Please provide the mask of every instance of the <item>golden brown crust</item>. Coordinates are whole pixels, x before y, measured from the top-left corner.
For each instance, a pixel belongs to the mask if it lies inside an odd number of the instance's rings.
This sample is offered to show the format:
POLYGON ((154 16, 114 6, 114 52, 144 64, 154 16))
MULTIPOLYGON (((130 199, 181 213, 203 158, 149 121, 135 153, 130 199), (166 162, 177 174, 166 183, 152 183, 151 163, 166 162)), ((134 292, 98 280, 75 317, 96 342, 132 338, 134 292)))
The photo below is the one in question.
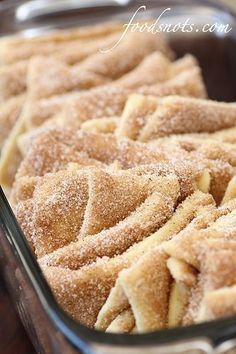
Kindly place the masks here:
POLYGON ((158 249, 156 249, 151 251, 139 259, 139 261, 127 270, 123 270, 119 275, 119 280, 124 292, 127 297, 134 315, 136 327, 139 332, 145 332, 167 327, 168 301, 171 281, 170 274, 166 265, 167 255, 158 249))
POLYGON ((25 96, 24 95, 20 95, 20 96, 12 98, 8 100, 0 105, 0 124, 1 128, 0 133, 0 148, 2 148, 10 132, 17 120, 20 114, 25 100, 25 96))
POLYGON ((122 23, 116 22, 109 22, 109 23, 72 29, 55 31, 49 34, 43 34, 43 35, 31 38, 17 37, 8 38, 1 41, 0 64, 12 64, 19 61, 26 60, 32 57, 32 56, 40 54, 47 55, 64 50, 65 46, 76 41, 81 43, 85 43, 89 41, 98 39, 116 32, 120 32, 122 29, 122 23))
POLYGON ((31 98, 41 98, 79 89, 86 89, 105 84, 112 80, 118 79, 123 75, 137 66, 145 56, 161 48, 160 42, 159 38, 147 33, 128 33, 122 42, 114 49, 106 53, 96 53, 90 56, 82 62, 71 67, 56 59, 40 57, 31 59, 28 70, 27 85, 29 94, 31 98), (139 45, 136 44, 138 39, 139 45), (129 50, 129 55, 126 54, 129 50))
POLYGON ((101 163, 110 164, 115 161, 118 160, 123 168, 127 168, 141 164, 167 160, 165 154, 161 151, 151 149, 139 143, 135 143, 126 139, 117 139, 113 135, 105 134, 86 133, 81 131, 73 132, 69 129, 59 127, 54 129, 46 129, 40 133, 34 141, 19 169, 17 175, 17 179, 21 176, 41 176, 49 172, 55 172, 61 169, 70 162, 77 162, 85 166, 90 165, 100 165, 101 163))
MULTIPOLYGON (((92 239, 77 244, 78 249, 76 254, 76 247, 70 258, 64 257, 68 267, 74 258, 78 268, 86 262, 90 263, 99 256, 113 256, 124 251, 135 242, 141 240, 156 228, 160 227, 171 214, 179 194, 179 186, 176 177, 165 177, 137 176, 130 174, 113 174, 97 169, 75 171, 61 171, 55 174, 46 175, 44 178, 38 179, 31 198, 36 206, 31 210, 32 216, 36 254, 40 257, 68 244, 73 241, 81 240, 86 236, 91 237, 96 234, 92 239), (138 219, 140 212, 138 208, 144 209, 143 220, 143 226, 138 219), (125 240, 123 232, 130 230, 130 238, 125 240), (122 222, 120 226, 114 227, 118 222, 122 222), (90 252, 88 255, 86 260, 83 255, 90 252), (97 248, 93 248, 97 242, 97 248), (158 194, 162 192, 163 196, 158 194)), ((63 248, 58 253, 62 255, 60 264, 63 264, 63 248)), ((19 211, 16 206, 16 216, 19 211)))
POLYGON ((202 301, 196 321, 199 322, 209 321, 232 316, 236 314, 235 298, 236 292, 236 285, 228 287, 224 287, 216 290, 210 291, 205 295, 202 301))
POLYGON ((16 63, 12 69, 12 66, 0 66, 0 101, 3 102, 6 100, 15 96, 23 94, 26 89, 27 63, 23 61, 22 62, 16 63))
MULTIPOLYGON (((198 133, 204 132, 208 133, 234 126, 236 121, 236 105, 223 103, 200 99, 176 96, 171 96, 157 99, 156 106, 153 104, 152 108, 148 108, 150 104, 148 99, 135 97, 130 99, 127 104, 128 106, 123 114, 123 124, 134 126, 136 133, 132 138, 145 142, 166 136, 175 134, 198 133)), ((119 135, 127 136, 126 130, 119 128, 119 135)))

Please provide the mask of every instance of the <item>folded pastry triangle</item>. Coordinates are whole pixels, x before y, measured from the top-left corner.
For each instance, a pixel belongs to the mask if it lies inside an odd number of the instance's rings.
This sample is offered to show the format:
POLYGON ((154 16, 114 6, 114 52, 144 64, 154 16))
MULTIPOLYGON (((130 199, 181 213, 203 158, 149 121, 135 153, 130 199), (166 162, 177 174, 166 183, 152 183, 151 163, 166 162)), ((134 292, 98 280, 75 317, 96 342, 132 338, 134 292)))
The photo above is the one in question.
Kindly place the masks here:
MULTIPOLYGON (((196 192, 186 199, 183 203, 179 205, 172 217, 156 232, 142 241, 133 246, 121 256, 128 260, 134 264, 135 260, 149 253, 152 249, 157 247, 167 240, 174 236, 177 232, 183 229, 196 215, 204 212, 205 208, 209 208, 213 201, 209 196, 196 190, 196 192)), ((127 309, 130 305, 121 285, 118 278, 115 285, 100 312, 99 313, 95 326, 96 329, 106 330, 111 322, 120 314, 127 309)))
POLYGON ((12 98, 0 105, 0 124, 1 128, 0 135, 0 149, 2 148, 6 140, 18 118, 21 112, 22 107, 25 100, 25 96, 23 95, 19 95, 19 96, 12 98))
MULTIPOLYGON (((147 175, 140 176, 130 173, 118 173, 113 175, 104 171, 96 169, 92 169, 88 175, 88 182, 89 190, 88 201, 85 212, 83 224, 80 231, 81 236, 97 234, 99 232, 115 225, 120 221, 125 219, 133 211, 143 203, 148 196, 154 192, 162 192, 170 198, 170 201, 177 199, 179 192, 179 187, 178 182, 175 177, 165 178, 147 175)), ((156 202, 150 200, 150 207, 156 202)), ((145 213, 143 216, 145 221, 145 213)), ((159 200, 158 196, 155 197, 159 200)), ((159 209, 161 210, 160 204, 159 209)))
POLYGON ((131 89, 121 87, 111 84, 85 91, 67 93, 40 100, 27 100, 27 111, 23 110, 27 128, 30 128, 41 125, 46 120, 59 113, 65 122, 76 124, 77 128, 83 122, 87 120, 121 115, 123 109, 126 101, 130 94, 135 93, 139 93, 143 95, 161 96, 172 95, 178 95, 200 97, 205 98, 206 94, 200 70, 197 68, 191 68, 177 74, 172 78, 164 82, 147 86, 143 86, 131 89))
MULTIPOLYGON (((0 68, 0 80, 1 84, 0 97, 3 100, 24 93, 27 89, 27 76, 30 66, 35 64, 35 70, 38 65, 42 66, 42 59, 39 59, 41 63, 33 62, 30 60, 36 56, 43 56, 45 64, 42 68, 42 72, 46 71, 44 66, 53 62, 46 59, 50 58, 53 61, 55 66, 57 66, 60 73, 64 73, 59 70, 62 66, 57 63, 72 65, 77 64, 100 49, 112 45, 119 40, 121 34, 119 32, 112 34, 87 42, 80 40, 70 40, 63 43, 52 43, 46 47, 44 44, 38 44, 33 50, 32 43, 22 47, 24 48, 17 49, 17 53, 20 60, 12 63, 11 65, 5 65, 0 68)), ((15 54, 15 47, 10 50, 15 54)), ((73 84, 71 80, 71 88, 73 88, 73 84)), ((69 81, 67 80, 67 86, 69 81)), ((78 81, 76 85, 79 85, 78 81)), ((82 81, 81 86, 82 88, 82 81)))
POLYGON ((171 281, 170 274, 166 264, 167 256, 164 252, 157 248, 152 250, 139 259, 139 261, 127 270, 123 270, 119 275, 119 280, 123 290, 128 299, 130 305, 135 319, 135 323, 138 331, 145 332, 167 327, 168 306, 171 281))
POLYGON ((101 259, 94 263, 75 271, 59 267, 42 267, 43 271, 46 278, 50 284, 58 302, 60 303, 64 310, 85 325, 93 327, 100 310, 111 290, 120 271, 129 265, 122 258, 106 259, 101 259))
POLYGON ((205 226, 200 228, 195 226, 194 222, 188 226, 181 232, 177 235, 170 241, 166 242, 163 247, 166 252, 173 257, 180 259, 195 267, 199 269, 200 264, 199 263, 198 254, 195 247, 196 244, 202 242, 206 242, 206 240, 213 238, 226 238, 235 239, 235 233, 234 228, 236 217, 235 210, 230 211, 222 209, 217 209, 214 216, 211 212, 211 214, 206 214, 205 219, 207 222, 205 226))
POLYGON ((205 294, 201 303, 196 320, 196 322, 202 322, 215 320, 221 318, 228 317, 232 316, 236 314, 235 300, 236 294, 236 285, 231 286, 226 286, 219 289, 210 291, 205 294))
MULTIPOLYGON (((19 61, 27 60, 35 55, 42 54, 48 55, 64 49, 67 45, 78 40, 80 44, 85 43, 93 44, 92 40, 97 40, 114 33, 122 31, 123 24, 119 22, 109 22, 107 23, 100 24, 93 26, 88 26, 81 28, 62 30, 56 31, 30 38, 18 37, 10 38, 1 40, 1 51, 0 60, 1 64, 12 64, 19 61)), ((161 38, 164 47, 166 43, 163 36, 161 38)))
MULTIPOLYGON (((236 264, 235 260, 236 244, 235 240, 230 240, 219 238, 217 239, 210 239, 203 243, 196 244, 200 266, 200 272, 198 277, 198 281, 195 287, 193 288, 187 309, 183 321, 184 324, 199 322, 204 315, 210 309, 218 306, 217 302, 215 303, 212 297, 213 303, 206 308, 207 302, 204 300, 207 299, 209 294, 219 289, 225 289, 225 287, 230 287, 235 285, 235 270, 236 264)), ((227 314, 227 307, 228 302, 223 302, 222 306, 221 317, 226 316, 227 314)), ((226 298, 227 300, 227 293, 226 298)))
MULTIPOLYGON (((74 171, 70 170, 46 175, 37 181, 32 194, 32 199, 36 205, 32 209, 32 216, 34 233, 35 251, 38 257, 56 250, 88 235, 98 234, 92 241, 81 245, 81 257, 85 250, 92 252, 91 260, 95 260, 97 256, 113 255, 118 252, 120 246, 120 253, 153 231, 164 223, 171 214, 179 194, 179 185, 176 177, 137 176, 128 173, 112 174, 99 169, 91 169, 74 171), (130 230, 130 239, 125 240, 122 231, 130 230), (142 210, 144 211, 143 218, 144 224, 143 226, 137 218, 142 210), (100 236, 98 233, 119 223, 116 228, 104 231, 100 236), (107 240, 107 251, 100 243, 107 240), (93 242, 98 243, 98 248, 92 251, 93 242), (136 229, 132 234, 132 229, 136 224, 136 229), (109 250, 109 241, 112 245, 109 250), (163 196, 157 194, 163 192, 163 196), (67 202, 69 196, 70 203, 67 202), (137 208, 141 208, 140 212, 137 208)), ((19 203, 15 213, 22 213, 25 204, 19 203)))
POLYGON ((38 176, 43 175, 48 172, 54 172, 64 168, 70 162, 76 162, 83 165, 91 165, 104 163, 110 164, 117 160, 123 168, 127 168, 141 164, 146 164, 159 161, 165 161, 166 157, 164 153, 155 149, 155 151, 140 143, 133 142, 126 139, 118 139, 112 135, 106 134, 102 134, 88 133, 80 131, 73 131, 69 129, 57 127, 43 130, 34 140, 30 148, 17 173, 17 178, 27 175, 30 176, 38 176))
POLYGON ((125 126, 131 124, 136 133, 132 138, 145 142, 166 136, 176 134, 199 133, 204 132, 208 133, 227 128, 233 127, 236 122, 236 107, 235 103, 229 104, 200 99, 176 96, 162 97, 152 109, 148 109, 149 100, 144 98, 134 100, 131 95, 130 101, 127 102, 128 108, 124 111, 121 124, 117 131, 119 135, 127 136, 127 130, 125 126))
POLYGON ((178 187, 176 193, 176 197, 172 200, 164 194, 161 194, 157 192, 152 193, 145 201, 128 216, 123 220, 119 222, 114 226, 94 235, 91 235, 82 241, 74 242, 47 255, 38 261, 42 264, 60 266, 66 267, 72 269, 77 269, 85 264, 88 264, 94 261, 99 257, 107 256, 112 257, 118 254, 121 254, 134 244, 141 241, 150 235, 156 230, 160 228, 172 215, 178 192, 178 187))
POLYGON ((135 68, 142 60, 145 56, 155 51, 160 49, 159 38, 149 33, 128 33, 122 42, 114 49, 106 53, 97 53, 93 54, 83 61, 71 67, 58 60, 51 58, 45 59, 44 57, 35 59, 33 58, 28 70, 27 86, 30 97, 34 98, 40 98, 47 97, 62 93, 79 89, 88 89, 96 86, 103 85, 109 81, 117 79, 129 71, 135 68), (138 39, 139 45, 135 45, 138 39), (129 50, 129 56, 125 55, 129 50))

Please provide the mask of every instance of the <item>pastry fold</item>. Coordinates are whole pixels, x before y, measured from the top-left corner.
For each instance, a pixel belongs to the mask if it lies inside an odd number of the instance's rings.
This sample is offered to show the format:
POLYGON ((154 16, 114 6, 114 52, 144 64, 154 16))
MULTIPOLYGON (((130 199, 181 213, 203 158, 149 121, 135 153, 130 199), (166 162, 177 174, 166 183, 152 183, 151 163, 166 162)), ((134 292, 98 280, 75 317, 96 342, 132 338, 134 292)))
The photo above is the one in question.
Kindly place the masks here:
MULTIPOLYGON (((68 313, 81 322, 89 326, 94 326, 99 312, 104 304, 114 285, 119 274, 123 269, 127 269, 139 259, 147 252, 152 249, 154 244, 156 245, 172 235, 175 231, 185 226, 189 219, 193 218, 195 214, 201 207, 212 203, 212 199, 207 195, 197 191, 195 195, 190 197, 178 210, 177 215, 174 214, 170 220, 158 231, 148 238, 138 243, 122 254, 111 258, 105 257, 97 259, 94 263, 84 266, 77 270, 71 270, 66 267, 56 266, 42 266, 45 275, 51 286, 58 301, 68 313)), ((128 313, 127 317, 131 319, 128 313)))
POLYGON ((135 140, 139 140, 145 142, 163 137, 177 134, 200 133, 211 133, 216 131, 233 127, 236 123, 236 107, 235 103, 230 104, 206 100, 187 97, 174 96, 164 97, 157 100, 156 105, 149 109, 150 101, 148 97, 131 96, 128 101, 123 113, 120 124, 117 130, 118 136, 125 136, 135 140))
POLYGON ((42 178, 35 181, 33 185, 29 182, 29 193, 24 193, 24 197, 16 206, 16 215, 23 212, 24 207, 28 205, 28 200, 31 199, 36 207, 32 209, 31 226, 34 231, 33 242, 35 246, 35 251, 38 257, 42 256, 69 244, 70 242, 80 240, 77 245, 78 249, 83 248, 91 253, 90 260, 96 259, 96 255, 107 256, 124 251, 135 242, 139 241, 164 223, 171 214, 179 196, 179 184, 176 176, 164 177, 147 175, 139 176, 128 173, 110 173, 94 167, 86 170, 70 171, 61 171, 55 174, 49 174, 42 178), (129 231, 130 239, 124 239, 124 231, 129 231), (143 210, 143 225, 138 218, 143 210), (98 243, 98 248, 93 250, 92 247, 94 243, 98 243), (92 237, 91 242, 83 239, 87 237, 92 237), (106 239, 109 243, 103 247, 101 243, 106 243, 106 239), (70 203, 65 202, 70 196, 70 203))
POLYGON ((6 65, 29 59, 33 56, 38 54, 49 55, 58 51, 63 51, 66 45, 72 42, 74 45, 74 41, 84 41, 84 43, 101 38, 110 34, 122 31, 123 24, 118 22, 107 22, 109 23, 99 24, 94 26, 90 26, 66 30, 58 30, 50 33, 35 37, 29 38, 17 37, 13 37, 1 40, 0 63, 6 65))

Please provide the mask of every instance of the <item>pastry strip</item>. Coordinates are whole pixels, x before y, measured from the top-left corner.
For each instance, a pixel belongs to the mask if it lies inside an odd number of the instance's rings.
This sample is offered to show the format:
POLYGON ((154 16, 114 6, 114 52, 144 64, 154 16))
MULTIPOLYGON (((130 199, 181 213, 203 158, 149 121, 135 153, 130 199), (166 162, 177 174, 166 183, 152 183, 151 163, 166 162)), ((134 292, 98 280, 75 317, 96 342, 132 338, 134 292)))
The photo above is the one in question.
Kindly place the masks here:
MULTIPOLYGON (((174 236, 174 234, 182 230, 197 214, 202 212, 202 208, 212 205, 213 201, 209 195, 206 195, 199 191, 197 191, 185 200, 176 210, 176 211, 167 223, 158 231, 141 242, 130 248, 124 255, 127 259, 134 260, 139 255, 141 256, 159 245, 164 241, 174 236)), ((102 308, 98 316, 95 328, 105 330, 113 319, 120 313, 127 309, 129 302, 125 298, 123 290, 118 279, 106 302, 102 308)))
POLYGON ((172 134, 190 133, 199 132, 214 132, 218 130, 233 127, 236 122, 236 105, 233 103, 231 104, 191 98, 184 98, 175 96, 177 97, 171 97, 163 98, 154 114, 150 118, 145 126, 140 133, 139 140, 146 141, 172 134))
POLYGON ((139 259, 139 261, 130 268, 122 271, 119 275, 119 280, 131 306, 134 315, 136 327, 139 332, 146 332, 167 327, 168 306, 170 286, 171 282, 170 274, 166 265, 167 255, 157 248, 156 248, 139 259))
MULTIPOLYGON (((105 46, 109 46, 115 42, 120 38, 120 34, 113 34, 91 42, 86 43, 79 41, 72 41, 57 45, 55 50, 51 53, 53 47, 52 43, 50 46, 43 46, 44 51, 38 52, 38 47, 35 55, 47 55, 44 57, 45 63, 48 58, 55 61, 55 66, 58 62, 70 65, 76 64, 85 59, 90 55, 98 51, 105 46), (49 56, 45 53, 50 52, 49 56)), ((0 98, 4 100, 13 96, 18 95, 24 93, 27 89, 27 75, 29 66, 35 64, 31 64, 31 60, 24 60, 15 63, 11 65, 0 66, 0 98)), ((29 48, 28 47, 29 51, 33 48, 29 48)))
POLYGON ((111 86, 92 89, 86 92, 76 92, 38 101, 27 102, 27 113, 25 113, 25 119, 27 127, 30 128, 41 125, 45 120, 50 118, 54 115, 59 113, 63 107, 62 117, 66 124, 76 123, 78 127, 83 122, 91 119, 116 116, 120 116, 125 105, 127 99, 132 92, 139 92, 144 95, 163 96, 173 94, 188 96, 205 97, 205 90, 199 69, 195 68, 187 71, 182 72, 175 77, 163 83, 154 85, 141 87, 134 90, 120 88, 111 86))
POLYGON ((92 26, 78 28, 74 29, 54 31, 53 33, 43 35, 31 38, 16 37, 10 37, 1 41, 0 64, 12 64, 19 61, 26 60, 30 58, 35 55, 42 54, 42 53, 46 55, 53 54, 58 48, 62 48, 66 45, 71 41, 82 41, 86 42, 98 39, 111 34, 122 31, 123 24, 117 22, 109 22, 109 23, 92 26))
POLYGON ((135 325, 135 320, 131 310, 126 310, 117 316, 111 323, 107 329, 106 332, 115 333, 130 333, 133 329, 135 325))
POLYGON ((206 215, 206 220, 209 220, 213 222, 208 227, 202 228, 196 228, 194 224, 189 226, 184 230, 177 235, 176 235, 174 239, 166 243, 163 247, 166 252, 173 257, 175 257, 184 261, 198 269, 199 267, 199 263, 196 252, 194 246, 196 243, 203 242, 210 238, 219 238, 221 237, 235 239, 235 233, 233 227, 236 218, 236 214, 235 210, 230 211, 220 208, 219 208, 215 216, 211 215, 206 215), (223 214, 228 213, 225 215, 223 214))
MULTIPOLYGON (((198 322, 201 317, 207 310, 204 303, 204 298, 213 291, 222 288, 234 286, 236 281, 235 277, 236 261, 235 263, 236 241, 224 239, 218 238, 220 239, 212 239, 208 240, 204 243, 195 244, 200 266, 200 273, 198 278, 198 282, 195 288, 193 288, 187 311, 183 320, 183 324, 198 322)), ((225 315, 227 315, 227 303, 224 302, 221 310, 226 310, 225 315)), ((217 304, 213 302, 212 307, 217 306, 217 304)), ((222 311, 220 316, 224 316, 222 311)))
POLYGON ((1 149, 10 132, 17 120, 21 112, 21 109, 25 100, 25 97, 26 96, 22 95, 15 98, 15 97, 0 105, 0 124, 1 128, 0 133, 0 149, 1 149))
POLYGON ((89 57, 79 64, 70 67, 52 58, 43 58, 38 57, 32 59, 28 70, 27 85, 29 95, 31 99, 39 99, 44 97, 48 97, 70 91, 81 89, 88 89, 111 81, 119 78, 126 73, 133 69, 143 60, 145 56, 159 49, 160 49, 159 38, 150 34, 144 33, 140 34, 134 33, 129 33, 123 41, 114 49, 107 53, 97 53, 89 57), (129 56, 125 55, 129 50, 129 56), (137 46, 137 40, 140 44, 137 46))
POLYGON ((117 135, 125 136, 142 141, 147 141, 174 134, 201 132, 212 132, 223 129, 232 127, 236 122, 236 107, 235 103, 229 104, 193 98, 172 96, 160 98, 157 104, 150 110, 147 109, 148 105, 148 101, 141 97, 136 99, 131 96, 123 113, 120 126, 117 131, 117 135), (129 128, 131 124, 131 132, 134 130, 136 134, 130 135, 129 128))

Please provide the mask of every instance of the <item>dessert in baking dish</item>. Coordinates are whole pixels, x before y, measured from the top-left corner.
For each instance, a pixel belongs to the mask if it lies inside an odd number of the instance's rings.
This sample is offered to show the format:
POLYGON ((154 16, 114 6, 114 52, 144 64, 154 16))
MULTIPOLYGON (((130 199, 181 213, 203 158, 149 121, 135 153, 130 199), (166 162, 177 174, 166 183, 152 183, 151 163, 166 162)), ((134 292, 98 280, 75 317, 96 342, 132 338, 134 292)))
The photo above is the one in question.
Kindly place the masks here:
POLYGON ((102 53, 98 49, 111 45, 121 34, 122 24, 114 23, 68 31, 63 31, 33 39, 11 39, 3 42, 0 55, 1 107, 0 118, 2 129, 0 135, 2 150, 0 165, 0 181, 9 192, 9 199, 26 237, 57 300, 66 312, 85 325, 103 331, 121 333, 141 333, 160 329, 193 324, 235 314, 236 280, 236 103, 215 102, 208 98, 197 60, 191 54, 177 60, 164 37, 147 33, 128 33, 122 42, 110 52, 102 53))

